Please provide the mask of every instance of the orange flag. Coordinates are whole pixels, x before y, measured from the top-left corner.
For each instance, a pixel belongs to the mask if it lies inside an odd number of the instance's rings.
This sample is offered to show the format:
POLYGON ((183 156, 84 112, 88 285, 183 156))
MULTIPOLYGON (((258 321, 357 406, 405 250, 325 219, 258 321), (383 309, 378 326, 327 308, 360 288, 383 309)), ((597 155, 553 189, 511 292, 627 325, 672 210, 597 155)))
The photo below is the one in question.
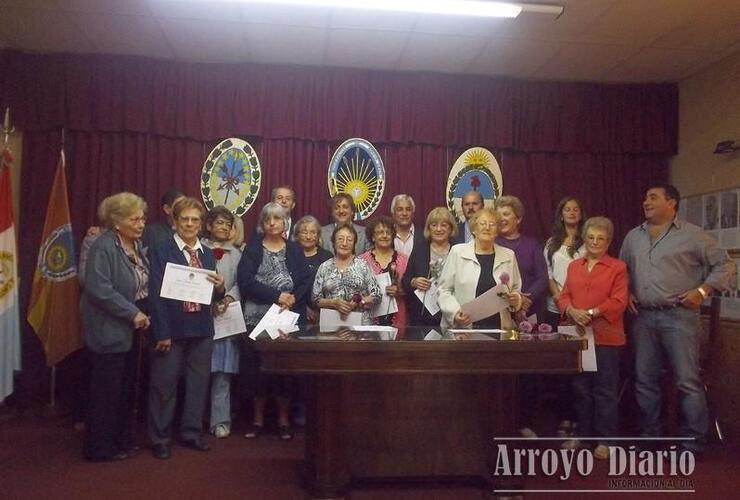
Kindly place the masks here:
POLYGON ((71 353, 82 347, 79 313, 79 293, 76 262, 71 228, 65 171, 65 157, 62 149, 49 200, 43 232, 42 245, 40 249, 32 286, 32 292, 27 319, 43 344, 48 367, 54 365, 71 353))

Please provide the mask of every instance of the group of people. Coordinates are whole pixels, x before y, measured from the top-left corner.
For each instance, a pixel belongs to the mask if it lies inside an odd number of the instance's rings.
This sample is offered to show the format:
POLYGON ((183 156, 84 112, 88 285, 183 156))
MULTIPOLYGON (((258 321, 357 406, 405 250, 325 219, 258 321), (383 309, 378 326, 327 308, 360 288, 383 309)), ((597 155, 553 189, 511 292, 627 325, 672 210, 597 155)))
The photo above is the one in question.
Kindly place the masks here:
MULTIPOLYGON (((149 339, 148 432, 155 458, 170 459, 178 381, 185 377, 185 391, 178 433, 182 445, 202 452, 210 449, 203 435, 202 422, 210 396, 210 432, 219 439, 231 435, 231 377, 238 373, 239 396, 251 402, 252 421, 244 437, 257 438, 264 430, 267 398, 276 401, 278 436, 291 439, 291 403, 297 395, 294 379, 261 373, 254 343, 236 336, 214 341, 213 317, 223 313, 232 301, 240 301, 249 333, 273 304, 298 314, 300 326, 317 322, 322 309, 334 309, 342 319, 357 311, 365 324, 511 329, 527 319, 557 327, 564 323, 593 328, 598 370, 569 377, 558 384, 562 434, 570 437, 564 447, 583 446, 577 436, 600 436, 593 456, 607 459, 609 438, 617 435, 620 352, 626 341, 624 315, 627 308, 635 315, 630 339, 636 351, 635 387, 643 436, 658 437, 661 399, 659 380, 663 360, 670 364, 680 396, 683 434, 693 439, 683 445, 701 452, 708 425, 706 399, 698 371, 698 307, 711 292, 727 288, 734 276, 733 262, 702 229, 675 218, 681 196, 673 186, 659 183, 648 190, 643 205, 646 221, 627 234, 618 259, 607 254, 615 232, 608 217, 586 218, 582 204, 573 197, 565 197, 556 208, 551 237, 543 244, 521 232, 525 208, 515 196, 500 196, 488 207, 478 191, 467 192, 461 200, 465 220, 459 223, 444 206, 430 210, 422 227, 414 225, 415 201, 406 194, 395 195, 390 206, 391 217, 377 216, 364 227, 354 223, 355 208, 352 197, 342 192, 329 200, 331 222, 323 226, 310 214, 294 222, 295 194, 288 185, 272 189, 272 201, 262 208, 253 234, 243 246, 237 231, 239 221, 223 206, 207 212, 199 201, 172 189, 161 199, 168 223, 146 225, 146 203, 133 193, 119 193, 103 200, 98 214, 106 228, 90 243, 83 272, 82 307, 85 343, 92 356, 91 388, 84 447, 85 458, 96 461, 127 459, 135 448, 131 431, 134 336, 146 331, 149 339), (178 301, 159 296, 167 262, 206 269, 214 290, 211 305, 178 301), (499 313, 473 323, 461 306, 502 283, 508 305, 499 313), (432 315, 424 305, 428 290, 436 290, 439 312, 432 315), (397 301, 393 312, 376 311, 383 296, 397 301), (386 272, 391 281, 381 289, 377 276, 386 272)), ((534 377, 521 377, 520 427, 524 435, 534 435, 534 406, 541 382, 534 377)))

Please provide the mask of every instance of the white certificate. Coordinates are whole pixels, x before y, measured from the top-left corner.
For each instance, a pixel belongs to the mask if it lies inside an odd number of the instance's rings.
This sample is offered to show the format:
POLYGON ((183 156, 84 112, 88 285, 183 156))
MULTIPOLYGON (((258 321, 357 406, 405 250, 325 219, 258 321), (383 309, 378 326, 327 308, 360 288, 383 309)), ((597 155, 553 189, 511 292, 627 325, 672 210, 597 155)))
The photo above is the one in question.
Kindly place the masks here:
POLYGON ((396 299, 387 295, 385 291, 387 286, 392 286, 392 281, 388 272, 384 272, 375 276, 377 282, 382 294, 380 303, 374 306, 371 313, 373 317, 382 316, 398 312, 398 309, 396 299))
POLYGON ((268 330, 268 333, 273 332, 272 336, 282 327, 287 329, 296 325, 299 318, 299 314, 288 310, 283 310, 276 304, 272 304, 266 313, 254 328, 249 337, 254 340, 261 332, 268 330))
POLYGON ((319 324, 321 332, 332 331, 342 327, 354 326, 358 326, 362 324, 362 312, 350 312, 345 320, 342 320, 339 311, 332 309, 321 308, 320 313, 319 324))
POLYGON ((180 265, 169 262, 167 262, 160 292, 160 297, 183 301, 210 305, 212 300, 214 284, 207 280, 208 275, 215 272, 211 270, 180 265))
POLYGON ((508 294, 509 293, 505 285, 499 284, 467 303, 461 306, 461 311, 469 315, 472 323, 489 317, 500 312, 509 307, 508 294))
POLYGON ((241 306, 239 301, 230 302, 225 311, 213 319, 215 332, 214 339, 215 340, 246 332, 247 328, 245 323, 241 306))
POLYGON ((415 294, 423 304, 432 316, 436 315, 440 310, 438 303, 438 288, 435 281, 433 281, 430 287, 427 291, 423 291, 419 289, 414 290, 415 294))
POLYGON ((588 346, 586 350, 581 351, 582 370, 585 372, 597 372, 597 364, 595 350, 595 341, 592 327, 590 326, 585 327, 585 335, 581 336, 578 332, 578 326, 558 326, 558 333, 579 338, 586 339, 588 343, 588 346))

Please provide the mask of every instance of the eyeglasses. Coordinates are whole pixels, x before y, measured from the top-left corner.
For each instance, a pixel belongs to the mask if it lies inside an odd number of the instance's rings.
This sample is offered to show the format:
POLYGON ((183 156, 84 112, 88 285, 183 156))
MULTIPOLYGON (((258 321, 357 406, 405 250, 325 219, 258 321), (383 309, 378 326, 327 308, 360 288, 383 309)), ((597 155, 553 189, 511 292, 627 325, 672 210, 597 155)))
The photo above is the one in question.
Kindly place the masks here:
POLYGON ((177 219, 181 222, 190 223, 196 223, 196 224, 201 222, 201 218, 199 217, 184 217, 182 216, 177 219))
POLYGON ((143 216, 139 217, 130 217, 126 219, 128 221, 135 224, 140 223, 145 223, 147 219, 147 217, 146 216, 143 216))
POLYGON ((373 234, 377 236, 387 235, 391 235, 392 233, 393 232, 389 229, 377 229, 373 231, 373 234))
POLYGON ((496 227, 497 223, 494 221, 478 221, 477 224, 478 226, 483 227, 496 227))

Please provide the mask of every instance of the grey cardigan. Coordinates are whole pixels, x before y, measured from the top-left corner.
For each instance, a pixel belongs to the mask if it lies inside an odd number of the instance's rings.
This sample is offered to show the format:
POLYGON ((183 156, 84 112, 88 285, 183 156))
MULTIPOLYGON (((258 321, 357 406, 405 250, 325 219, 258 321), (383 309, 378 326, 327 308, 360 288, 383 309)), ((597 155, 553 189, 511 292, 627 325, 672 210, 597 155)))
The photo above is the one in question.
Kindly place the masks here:
MULTIPOLYGON (((132 348, 134 330, 133 319, 140 311, 134 303, 136 284, 135 272, 128 258, 116 243, 116 235, 111 231, 104 231, 90 247, 84 275, 83 292, 81 298, 81 307, 84 342, 89 349, 98 353, 113 353, 126 352, 132 348)), ((137 250, 148 268, 148 262, 142 252, 141 245, 137 243, 137 250)))

